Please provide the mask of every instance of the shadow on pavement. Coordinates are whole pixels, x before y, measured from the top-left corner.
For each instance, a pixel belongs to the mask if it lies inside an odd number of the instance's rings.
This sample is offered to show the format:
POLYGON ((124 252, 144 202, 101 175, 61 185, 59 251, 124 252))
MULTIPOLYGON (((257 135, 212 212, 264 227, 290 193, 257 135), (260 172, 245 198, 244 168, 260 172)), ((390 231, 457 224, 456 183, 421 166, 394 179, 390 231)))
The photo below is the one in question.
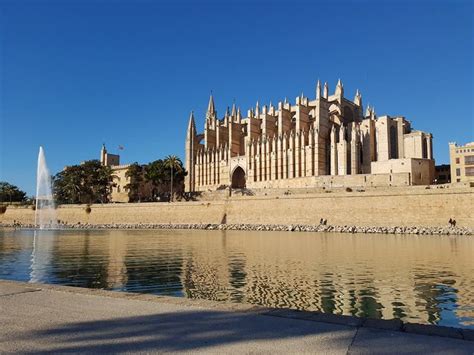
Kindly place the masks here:
MULTIPOLYGON (((194 351, 198 350, 217 351, 219 347, 231 345, 232 350, 248 351, 247 346, 249 342, 258 343, 259 347, 253 349, 258 351, 262 345, 269 350, 281 351, 277 344, 288 346, 287 341, 305 347, 311 344, 339 350, 347 350, 356 329, 348 327, 297 320, 261 316, 253 314, 220 312, 214 311, 184 311, 168 313, 93 321, 77 322, 58 325, 49 329, 32 331, 14 341, 32 339, 41 345, 41 349, 37 348, 35 352, 41 351, 70 352, 116 352, 157 350, 162 351, 194 351)), ((312 347, 299 349, 297 345, 293 350, 308 351, 312 347)))

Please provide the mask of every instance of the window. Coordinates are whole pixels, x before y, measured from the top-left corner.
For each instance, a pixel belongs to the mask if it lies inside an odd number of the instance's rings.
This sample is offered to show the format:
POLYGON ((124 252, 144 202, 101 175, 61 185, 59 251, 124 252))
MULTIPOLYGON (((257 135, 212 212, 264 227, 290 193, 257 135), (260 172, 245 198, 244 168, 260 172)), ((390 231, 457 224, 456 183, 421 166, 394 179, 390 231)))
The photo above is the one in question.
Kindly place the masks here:
POLYGON ((468 176, 474 176, 474 167, 466 167, 465 170, 465 175, 468 176))
POLYGON ((460 159, 458 156, 455 161, 457 163, 455 164, 460 164, 460 159))
POLYGON ((468 155, 470 156, 465 156, 464 159, 465 161, 465 165, 474 165, 474 155, 468 155))
POLYGON ((395 159, 398 158, 398 149, 397 130, 395 126, 391 126, 390 129, 390 157, 391 159, 395 159))
POLYGON ((460 176, 461 174, 461 170, 462 169, 458 168, 456 170, 456 176, 460 176))
POLYGON ((427 143, 426 139, 423 139, 422 144, 422 158, 427 158, 427 143))

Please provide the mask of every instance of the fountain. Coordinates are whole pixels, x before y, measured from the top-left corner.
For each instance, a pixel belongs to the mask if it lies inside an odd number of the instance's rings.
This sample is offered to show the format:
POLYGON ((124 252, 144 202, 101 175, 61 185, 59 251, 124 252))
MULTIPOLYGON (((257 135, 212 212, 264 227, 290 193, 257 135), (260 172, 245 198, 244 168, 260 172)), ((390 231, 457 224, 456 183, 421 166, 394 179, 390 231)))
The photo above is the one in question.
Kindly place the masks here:
POLYGON ((52 192, 51 176, 47 166, 43 148, 41 145, 39 149, 37 172, 36 206, 35 215, 35 225, 41 229, 49 229, 57 227, 57 223, 56 214, 52 192))

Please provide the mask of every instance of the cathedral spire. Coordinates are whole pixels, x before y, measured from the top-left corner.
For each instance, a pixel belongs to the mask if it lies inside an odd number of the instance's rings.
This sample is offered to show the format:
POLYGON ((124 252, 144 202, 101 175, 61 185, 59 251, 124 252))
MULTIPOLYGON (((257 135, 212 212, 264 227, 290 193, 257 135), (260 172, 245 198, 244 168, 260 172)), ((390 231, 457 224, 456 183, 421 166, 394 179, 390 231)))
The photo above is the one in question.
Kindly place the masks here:
POLYGON ((324 84, 324 88, 323 97, 326 99, 328 99, 328 85, 326 81, 324 84))
POLYGON ((189 137, 191 133, 195 134, 196 133, 196 129, 194 116, 194 112, 192 110, 189 117, 187 132, 188 136, 189 137))
POLYGON ((317 82, 316 93, 316 99, 320 99, 321 95, 321 84, 319 78, 317 82))
POLYGON ((235 101, 234 101, 232 106, 231 117, 234 118, 235 118, 237 114, 236 112, 236 108, 235 101))
POLYGON ((343 85, 340 79, 339 78, 336 86, 335 95, 337 96, 342 97, 344 96, 344 92, 343 85))
POLYGON ((211 93, 210 97, 207 111, 207 115, 208 117, 215 116, 216 114, 215 106, 214 103, 213 96, 211 93))
POLYGON ((371 109, 370 104, 368 104, 366 110, 365 117, 370 117, 371 115, 371 109))
POLYGON ((372 107, 371 110, 371 119, 375 120, 376 118, 375 107, 372 107))
POLYGON ((356 93, 354 98, 354 102, 358 107, 362 106, 362 97, 358 89, 357 88, 356 93))
POLYGON ((255 116, 258 117, 259 117, 260 111, 259 103, 257 100, 255 111, 255 116))
POLYGON ((191 112, 189 118, 188 126, 187 131, 185 149, 185 165, 186 171, 190 173, 185 177, 185 186, 188 191, 194 191, 194 182, 195 184, 194 175, 194 165, 196 161, 196 149, 197 151, 196 142, 196 129, 193 110, 191 112))
POLYGON ((224 117, 224 125, 227 126, 229 118, 229 107, 227 106, 224 117))

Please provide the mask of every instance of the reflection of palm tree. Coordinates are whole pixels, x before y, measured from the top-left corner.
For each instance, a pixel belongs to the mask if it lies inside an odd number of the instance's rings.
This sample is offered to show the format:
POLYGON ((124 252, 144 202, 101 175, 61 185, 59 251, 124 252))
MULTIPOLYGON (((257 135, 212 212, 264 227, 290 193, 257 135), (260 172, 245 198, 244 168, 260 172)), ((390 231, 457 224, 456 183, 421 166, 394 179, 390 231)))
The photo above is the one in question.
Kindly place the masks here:
POLYGON ((182 163, 180 159, 177 156, 173 155, 168 155, 165 159, 164 163, 166 168, 170 168, 171 169, 170 174, 171 178, 170 191, 170 201, 174 200, 173 199, 173 178, 174 172, 181 173, 182 171, 182 163))

